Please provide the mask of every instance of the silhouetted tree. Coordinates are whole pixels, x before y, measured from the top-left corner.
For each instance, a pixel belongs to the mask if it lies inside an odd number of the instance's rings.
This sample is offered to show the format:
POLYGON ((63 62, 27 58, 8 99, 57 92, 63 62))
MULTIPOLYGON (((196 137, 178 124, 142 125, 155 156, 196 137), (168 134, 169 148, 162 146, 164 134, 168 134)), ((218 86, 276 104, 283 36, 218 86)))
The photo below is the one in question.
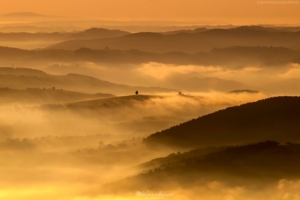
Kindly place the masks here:
POLYGON ((137 95, 140 93, 137 91, 134 93, 137 95))

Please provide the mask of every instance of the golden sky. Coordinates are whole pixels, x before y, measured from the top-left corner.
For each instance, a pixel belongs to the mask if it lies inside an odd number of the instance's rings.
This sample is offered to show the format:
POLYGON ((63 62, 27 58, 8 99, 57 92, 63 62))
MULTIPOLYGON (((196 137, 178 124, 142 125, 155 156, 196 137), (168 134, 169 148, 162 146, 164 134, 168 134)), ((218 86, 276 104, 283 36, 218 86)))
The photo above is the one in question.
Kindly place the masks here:
MULTIPOLYGON (((258 4, 256 0, 168 0, 11 0, 7 1, 1 0, 0 13, 2 14, 14 12, 22 12, 27 11, 50 15, 81 17, 102 19, 125 20, 155 20, 190 21, 217 22, 239 24, 247 24, 270 23, 277 24, 286 23, 291 24, 296 23, 300 23, 300 0, 295 0, 293 4, 285 4, 292 1, 276 1, 279 5, 263 4, 258 4)), ((267 3, 272 1, 263 1, 267 3)))

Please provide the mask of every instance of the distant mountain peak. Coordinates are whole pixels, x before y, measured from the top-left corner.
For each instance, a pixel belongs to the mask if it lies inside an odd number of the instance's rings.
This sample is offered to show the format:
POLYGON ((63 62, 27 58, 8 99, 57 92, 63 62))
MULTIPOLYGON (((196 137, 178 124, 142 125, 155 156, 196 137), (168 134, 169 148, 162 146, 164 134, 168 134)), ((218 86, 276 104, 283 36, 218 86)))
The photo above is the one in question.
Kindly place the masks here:
POLYGON ((5 17, 46 17, 46 15, 42 15, 37 13, 31 12, 17 12, 13 13, 10 13, 2 15, 0 16, 5 17))
POLYGON ((109 29, 99 28, 94 27, 89 29, 88 29, 83 32, 95 32, 102 31, 106 31, 109 29))
POLYGON ((267 32, 271 31, 273 32, 278 31, 280 31, 272 28, 262 26, 252 25, 250 26, 242 26, 234 28, 234 29, 239 30, 247 30, 262 31, 269 31, 267 32))
POLYGON ((118 30, 113 30, 102 28, 93 27, 93 28, 88 29, 82 32, 87 33, 96 33, 111 32, 117 32, 128 33, 129 35, 129 32, 118 30))

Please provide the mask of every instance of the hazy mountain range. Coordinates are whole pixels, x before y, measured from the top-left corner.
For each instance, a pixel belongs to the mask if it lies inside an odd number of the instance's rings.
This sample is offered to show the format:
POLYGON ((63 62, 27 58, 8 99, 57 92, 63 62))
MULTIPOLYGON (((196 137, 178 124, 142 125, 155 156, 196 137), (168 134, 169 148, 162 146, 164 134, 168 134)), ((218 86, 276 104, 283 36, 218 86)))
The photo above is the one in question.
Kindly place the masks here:
POLYGON ((67 41, 48 47, 48 49, 62 49, 75 50, 81 48, 101 49, 106 46, 113 49, 125 50, 134 49, 151 52, 162 53, 173 51, 179 51, 189 53, 194 53, 202 51, 208 51, 214 48, 224 48, 232 46, 270 46, 291 48, 296 44, 300 44, 300 32, 292 32, 273 29, 261 27, 251 26, 244 26, 240 27, 227 29, 215 29, 198 32, 180 32, 176 34, 165 34, 145 32, 143 33, 137 33, 115 38, 106 39, 84 40, 67 41))
POLYGON ((33 12, 16 12, 14 13, 10 13, 2 15, 0 15, 0 18, 6 18, 10 19, 17 18, 39 18, 52 17, 50 16, 35 13, 33 12))
POLYGON ((39 70, 24 68, 0 68, 0 75, 2 78, 0 81, 0 87, 6 87, 16 89, 39 88, 50 88, 55 87, 58 89, 72 90, 80 92, 91 93, 101 93, 124 94, 133 94, 137 89, 140 93, 171 92, 183 91, 192 92, 206 92, 214 90, 215 91, 227 92, 233 90, 243 90, 250 87, 242 83, 232 80, 228 80, 212 77, 201 78, 195 77, 179 80, 174 80, 170 82, 173 89, 162 88, 158 87, 149 87, 133 86, 117 84, 102 80, 89 76, 71 73, 64 75, 51 75, 39 70), (21 82, 27 80, 29 80, 24 83, 21 82))
POLYGON ((240 46, 218 49, 214 49, 208 52, 202 52, 191 54, 180 52, 156 53, 145 52, 137 50, 122 50, 106 49, 104 45, 101 50, 96 50, 84 48, 76 50, 61 50, 57 49, 49 50, 26 50, 4 47, 0 47, 0 63, 7 63, 11 64, 12 60, 20 65, 30 62, 36 63, 39 62, 92 62, 106 64, 139 64, 151 62, 179 65, 185 65, 224 66, 228 67, 241 68, 249 66, 257 66, 261 67, 266 66, 278 66, 293 63, 300 63, 300 51, 281 47, 264 47, 260 46, 254 47, 248 47, 240 46))
POLYGON ((26 23, 43 21, 58 20, 60 20, 64 18, 65 17, 59 16, 53 16, 40 14, 32 12, 16 12, 12 13, 8 13, 3 15, 0 15, 0 22, 13 23, 26 23))
POLYGON ((0 33, 0 41, 18 41, 22 42, 24 40, 41 41, 45 40, 46 41, 62 41, 66 40, 85 39, 95 39, 106 38, 117 37, 127 35, 131 33, 123 31, 117 30, 111 30, 100 28, 92 28, 84 31, 78 32, 46 32, 34 33, 22 32, 4 33, 0 33))

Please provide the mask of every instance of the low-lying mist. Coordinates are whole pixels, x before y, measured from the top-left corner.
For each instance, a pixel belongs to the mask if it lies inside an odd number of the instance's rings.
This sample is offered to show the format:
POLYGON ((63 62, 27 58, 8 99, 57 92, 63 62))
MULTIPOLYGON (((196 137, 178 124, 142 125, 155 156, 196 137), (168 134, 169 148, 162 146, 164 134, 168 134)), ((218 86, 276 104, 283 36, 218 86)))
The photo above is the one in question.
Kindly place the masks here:
POLYGON ((239 94, 229 93, 212 92, 208 93, 191 93, 187 94, 183 93, 170 95, 144 95, 104 98, 96 100, 88 100, 76 103, 49 104, 40 106, 24 105, 20 103, 1 105, 0 121, 3 126, 3 132, 9 132, 11 126, 11 135, 15 137, 40 137, 49 135, 54 136, 63 136, 105 134, 119 135, 119 137, 145 136, 151 133, 168 127, 212 112, 229 106, 238 105, 243 103, 269 97, 262 93, 251 94, 245 93, 239 94))
MULTIPOLYGON (((82 102, 35 106, 23 104, 7 104, 1 106, 0 121, 0 159, 1 167, 0 196, 5 199, 46 199, 126 199, 126 197, 99 196, 98 192, 103 184, 119 180, 139 172, 134 166, 152 159, 170 154, 173 150, 169 149, 157 151, 144 146, 142 139, 152 133, 217 110, 251 101, 268 97, 263 93, 250 94, 246 93, 236 94, 212 92, 205 93, 162 95, 143 95, 107 98, 82 102)), ((135 196, 135 192, 128 199, 144 197, 135 196)))
POLYGON ((294 85, 297 85, 300 79, 299 72, 299 64, 286 64, 279 66, 256 66, 250 65, 246 67, 229 69, 224 66, 208 66, 186 65, 176 65, 156 63, 147 63, 139 65, 132 65, 126 64, 116 67, 103 64, 87 63, 65 64, 61 63, 52 65, 44 70, 49 73, 60 75, 71 73, 79 73, 96 77, 100 79, 118 83, 126 83, 130 85, 153 86, 157 86, 175 89, 188 92, 201 92, 218 91, 227 92, 238 89, 248 89, 257 90, 268 94, 287 95, 287 94, 294 95, 299 94, 299 89, 294 85), (125 72, 128 76, 122 76, 125 72))
POLYGON ((256 182, 247 182, 242 185, 237 185, 233 186, 225 182, 216 180, 217 181, 207 181, 188 188, 183 189, 182 187, 175 188, 172 190, 140 190, 134 191, 130 194, 124 195, 96 195, 92 197, 83 197, 82 199, 96 200, 97 199, 134 199, 138 200, 147 198, 152 199, 165 199, 184 200, 199 199, 199 198, 207 200, 250 200, 254 198, 258 200, 263 200, 267 198, 269 199, 276 200, 288 199, 289 200, 299 200, 299 180, 293 180, 283 179, 272 183, 256 182))

